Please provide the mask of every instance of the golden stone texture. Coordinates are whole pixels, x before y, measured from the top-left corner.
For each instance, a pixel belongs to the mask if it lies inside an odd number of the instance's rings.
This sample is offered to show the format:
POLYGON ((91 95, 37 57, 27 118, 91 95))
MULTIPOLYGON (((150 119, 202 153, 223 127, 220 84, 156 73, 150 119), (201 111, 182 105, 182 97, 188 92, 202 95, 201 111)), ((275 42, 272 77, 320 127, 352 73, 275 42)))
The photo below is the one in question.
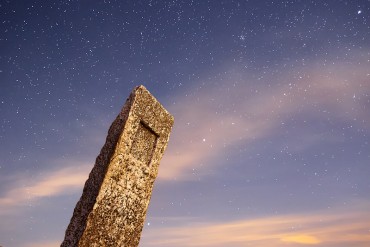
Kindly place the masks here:
POLYGON ((122 110, 110 127, 106 141, 86 182, 80 199, 76 206, 61 247, 80 246, 100 246, 122 246, 131 247, 138 246, 154 182, 158 172, 158 166, 167 145, 174 119, 154 97, 143 86, 136 87, 127 100, 122 110))

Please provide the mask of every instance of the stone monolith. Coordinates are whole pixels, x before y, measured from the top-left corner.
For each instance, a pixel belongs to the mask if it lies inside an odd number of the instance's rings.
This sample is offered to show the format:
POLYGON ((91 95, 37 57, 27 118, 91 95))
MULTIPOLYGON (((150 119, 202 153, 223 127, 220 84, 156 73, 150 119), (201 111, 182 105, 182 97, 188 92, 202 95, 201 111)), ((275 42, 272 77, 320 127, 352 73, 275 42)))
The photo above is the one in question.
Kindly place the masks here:
POLYGON ((138 246, 154 182, 158 172, 158 167, 167 144, 174 119, 164 107, 148 92, 144 86, 136 87, 127 100, 123 108, 109 129, 106 141, 85 184, 82 195, 75 208, 69 225, 66 231, 64 240, 60 246, 64 247, 122 246, 131 247, 138 246))

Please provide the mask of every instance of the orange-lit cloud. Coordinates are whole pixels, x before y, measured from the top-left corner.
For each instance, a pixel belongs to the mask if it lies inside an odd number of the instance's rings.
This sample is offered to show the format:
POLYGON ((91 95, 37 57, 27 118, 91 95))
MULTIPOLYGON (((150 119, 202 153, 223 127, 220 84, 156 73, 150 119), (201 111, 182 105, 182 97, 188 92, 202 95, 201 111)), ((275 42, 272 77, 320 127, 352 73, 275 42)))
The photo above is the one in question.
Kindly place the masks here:
POLYGON ((301 235, 292 234, 291 235, 283 236, 281 239, 281 241, 285 242, 300 243, 298 244, 314 245, 320 243, 320 240, 317 238, 313 236, 300 234, 301 235))
MULTIPOLYGON (((370 243, 370 217, 368 213, 370 205, 369 202, 365 202, 359 207, 351 208, 333 209, 323 212, 313 212, 310 214, 301 214, 277 216, 266 217, 225 222, 201 222, 192 224, 188 224, 186 218, 181 220, 177 219, 177 226, 160 227, 153 228, 145 227, 142 240, 142 246, 147 246, 154 247, 159 246, 163 247, 168 246, 200 246, 204 247, 208 246, 212 247, 225 246, 254 246, 258 247, 267 246, 271 247, 284 246, 366 246, 370 243)), ((166 221, 166 219, 161 219, 161 221, 166 221)), ((195 222, 192 218, 191 222, 195 222)))
MULTIPOLYGON (((313 113, 315 117, 320 118, 334 117, 336 121, 350 122, 358 128, 370 128, 370 116, 362 104, 366 94, 370 94, 370 72, 365 62, 359 65, 337 64, 320 67, 314 64, 290 71, 283 75, 271 79, 271 87, 258 87, 259 83, 246 73, 239 73, 233 70, 222 79, 222 91, 218 88, 199 91, 175 100, 176 104, 170 107, 170 112, 175 114, 175 125, 171 135, 168 149, 165 154, 158 175, 160 180, 192 180, 197 178, 192 175, 192 169, 198 169, 198 176, 202 176, 207 169, 199 170, 199 168, 213 164, 212 160, 217 160, 220 154, 224 153, 225 147, 230 147, 241 142, 246 144, 275 133, 293 114, 306 113, 313 113), (231 86, 225 91, 225 85, 231 86), (236 82, 236 87, 232 85, 236 82)), ((314 137, 317 133, 306 133, 302 128, 302 141, 298 146, 306 147, 313 144, 319 139, 314 137)))
POLYGON ((88 174, 91 167, 83 163, 77 161, 73 161, 74 166, 63 167, 59 169, 55 170, 46 171, 38 176, 32 177, 27 177, 20 175, 15 177, 11 189, 6 192, 0 199, 0 214, 6 214, 16 209, 16 206, 23 206, 31 204, 37 199, 50 196, 56 196, 64 194, 70 194, 82 189, 84 183, 88 177, 88 174))

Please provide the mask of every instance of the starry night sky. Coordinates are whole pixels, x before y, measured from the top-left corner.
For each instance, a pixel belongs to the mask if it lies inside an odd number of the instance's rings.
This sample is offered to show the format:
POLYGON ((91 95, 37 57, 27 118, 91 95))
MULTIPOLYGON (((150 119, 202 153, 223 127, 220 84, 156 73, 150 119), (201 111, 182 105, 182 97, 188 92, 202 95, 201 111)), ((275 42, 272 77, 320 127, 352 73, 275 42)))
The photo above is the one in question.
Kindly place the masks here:
POLYGON ((370 246, 370 0, 290 1, 225 0, 183 1, 118 1, 100 0, 20 1, 0 0, 0 245, 6 247, 59 246, 85 181, 104 142, 109 127, 134 87, 143 84, 175 116, 175 125, 155 183, 140 246, 158 247, 175 246, 326 246, 370 246))

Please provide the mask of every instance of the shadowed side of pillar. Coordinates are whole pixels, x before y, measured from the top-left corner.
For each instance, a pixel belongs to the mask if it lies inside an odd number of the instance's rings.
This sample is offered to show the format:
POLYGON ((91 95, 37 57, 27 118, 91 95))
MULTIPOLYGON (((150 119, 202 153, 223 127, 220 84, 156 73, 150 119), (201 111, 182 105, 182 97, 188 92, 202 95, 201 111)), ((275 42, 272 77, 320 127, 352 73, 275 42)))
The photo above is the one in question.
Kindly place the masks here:
POLYGON ((84 186, 83 193, 74 210, 73 215, 65 233, 65 238, 60 247, 65 247, 78 246, 78 242, 81 237, 86 226, 88 214, 90 213, 94 205, 110 161, 114 152, 118 140, 124 127, 126 121, 135 95, 132 93, 126 102, 120 113, 112 123, 109 129, 105 144, 104 144, 99 155, 96 159, 95 164, 84 186))

